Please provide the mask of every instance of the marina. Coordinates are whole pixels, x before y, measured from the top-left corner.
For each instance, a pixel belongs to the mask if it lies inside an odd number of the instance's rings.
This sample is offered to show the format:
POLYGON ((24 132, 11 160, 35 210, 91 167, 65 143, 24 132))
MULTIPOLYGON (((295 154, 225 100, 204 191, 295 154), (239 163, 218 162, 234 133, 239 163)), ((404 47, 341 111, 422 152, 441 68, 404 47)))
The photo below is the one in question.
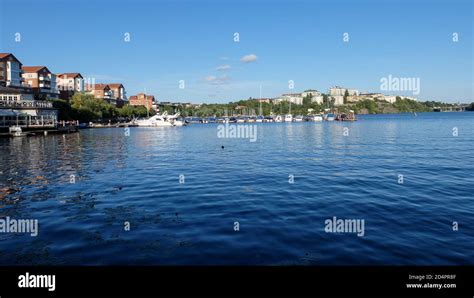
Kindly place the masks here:
POLYGON ((346 113, 336 114, 331 113, 315 114, 309 114, 305 116, 299 115, 294 116, 290 114, 283 115, 257 116, 248 116, 216 117, 186 117, 182 118, 186 124, 196 124, 219 123, 255 123, 288 122, 310 122, 333 121, 335 120, 340 121, 358 121, 354 113, 351 112, 347 114, 346 113))

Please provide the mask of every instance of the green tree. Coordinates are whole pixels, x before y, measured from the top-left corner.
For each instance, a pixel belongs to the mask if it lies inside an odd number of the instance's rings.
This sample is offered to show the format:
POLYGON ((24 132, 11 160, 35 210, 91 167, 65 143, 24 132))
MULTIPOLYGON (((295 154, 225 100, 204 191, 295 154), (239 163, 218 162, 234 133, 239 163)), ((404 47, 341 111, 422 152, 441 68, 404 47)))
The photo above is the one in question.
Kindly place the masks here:
POLYGON ((349 95, 348 91, 346 88, 345 93, 343 97, 343 103, 346 104, 347 104, 347 99, 349 95))

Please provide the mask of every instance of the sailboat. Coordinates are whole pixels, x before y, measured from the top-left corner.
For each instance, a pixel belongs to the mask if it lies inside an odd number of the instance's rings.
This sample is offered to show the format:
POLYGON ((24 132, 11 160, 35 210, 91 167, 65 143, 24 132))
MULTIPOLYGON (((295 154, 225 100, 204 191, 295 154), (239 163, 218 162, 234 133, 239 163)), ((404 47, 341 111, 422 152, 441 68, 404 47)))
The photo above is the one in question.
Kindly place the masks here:
POLYGON ((289 103, 289 114, 286 114, 284 120, 286 122, 291 122, 293 121, 293 117, 291 113, 291 100, 289 103))
POLYGON ((262 111, 262 87, 260 84, 260 93, 259 110, 259 114, 256 118, 256 122, 263 122, 265 118, 262 114, 263 114, 262 111))

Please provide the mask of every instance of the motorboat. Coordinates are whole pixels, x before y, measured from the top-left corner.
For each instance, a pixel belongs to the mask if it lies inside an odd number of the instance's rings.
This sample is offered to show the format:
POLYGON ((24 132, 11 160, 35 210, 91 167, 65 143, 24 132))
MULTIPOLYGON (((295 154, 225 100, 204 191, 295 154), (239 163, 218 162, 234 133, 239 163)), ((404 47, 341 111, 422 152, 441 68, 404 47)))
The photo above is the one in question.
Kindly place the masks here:
POLYGON ((290 114, 286 114, 284 120, 286 122, 292 122, 293 120, 293 116, 290 114))
POLYGON ((329 113, 325 115, 325 120, 328 121, 334 121, 335 119, 335 117, 333 113, 329 113))
POLYGON ((317 114, 315 115, 311 115, 310 117, 310 121, 318 122, 323 121, 323 116, 321 114, 317 114))
POLYGON ((297 122, 302 122, 303 120, 303 116, 301 115, 297 115, 296 117, 295 115, 294 121, 297 122))
POLYGON ((263 120, 263 122, 274 122, 274 120, 273 116, 265 116, 263 120))
POLYGON ((132 121, 132 123, 137 125, 140 127, 158 127, 165 126, 163 127, 170 126, 183 126, 184 122, 176 119, 181 115, 177 113, 173 115, 168 115, 166 111, 162 114, 157 114, 149 118, 145 119, 136 119, 132 121))

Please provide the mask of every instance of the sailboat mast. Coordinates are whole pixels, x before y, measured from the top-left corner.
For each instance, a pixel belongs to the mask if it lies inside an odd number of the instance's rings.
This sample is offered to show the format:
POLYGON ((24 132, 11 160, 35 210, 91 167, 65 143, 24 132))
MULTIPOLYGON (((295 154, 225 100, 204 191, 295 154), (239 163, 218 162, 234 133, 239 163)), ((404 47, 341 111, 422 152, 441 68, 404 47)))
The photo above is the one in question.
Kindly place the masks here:
POLYGON ((147 117, 148 119, 149 117, 149 107, 147 98, 146 89, 145 87, 144 89, 144 98, 146 103, 147 117))

